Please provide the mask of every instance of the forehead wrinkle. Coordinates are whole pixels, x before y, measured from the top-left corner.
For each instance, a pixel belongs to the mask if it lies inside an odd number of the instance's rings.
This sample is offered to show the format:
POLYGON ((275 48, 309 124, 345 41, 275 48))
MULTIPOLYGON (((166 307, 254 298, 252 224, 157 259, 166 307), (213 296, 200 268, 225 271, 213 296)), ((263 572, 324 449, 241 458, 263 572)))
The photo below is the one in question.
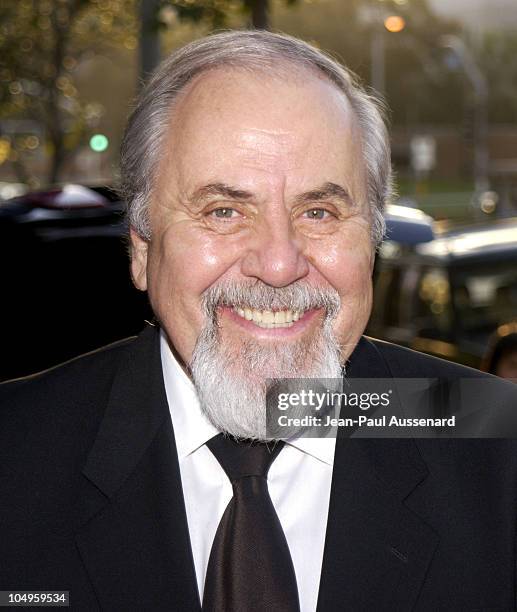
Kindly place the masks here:
POLYGON ((244 161, 253 165, 257 164, 269 167, 277 167, 279 161, 283 156, 282 165, 288 162, 286 166, 291 167, 294 162, 294 153, 291 157, 288 152, 293 149, 295 138, 293 134, 286 131, 261 129, 250 127, 245 127, 242 129, 237 128, 234 138, 235 140, 235 148, 243 154, 244 161))
POLYGON ((239 134, 240 146, 244 148, 259 146, 262 147, 272 145, 276 148, 277 146, 287 147, 293 139, 293 135, 289 131, 269 130, 262 128, 247 127, 243 132, 239 134))

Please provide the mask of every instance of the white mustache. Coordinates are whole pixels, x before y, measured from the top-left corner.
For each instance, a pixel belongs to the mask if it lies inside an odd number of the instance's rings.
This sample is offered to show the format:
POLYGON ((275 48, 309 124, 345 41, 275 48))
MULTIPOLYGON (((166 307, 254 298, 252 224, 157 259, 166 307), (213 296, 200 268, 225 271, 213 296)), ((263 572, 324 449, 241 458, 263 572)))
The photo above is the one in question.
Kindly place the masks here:
POLYGON ((215 319, 217 307, 224 306, 262 310, 280 310, 303 311, 322 308, 326 311, 327 319, 333 319, 338 312, 341 304, 340 296, 336 290, 332 288, 315 287, 304 283, 297 283, 284 287, 273 287, 258 281, 253 284, 229 283, 221 283, 206 290, 203 295, 202 304, 206 315, 211 319, 215 319))

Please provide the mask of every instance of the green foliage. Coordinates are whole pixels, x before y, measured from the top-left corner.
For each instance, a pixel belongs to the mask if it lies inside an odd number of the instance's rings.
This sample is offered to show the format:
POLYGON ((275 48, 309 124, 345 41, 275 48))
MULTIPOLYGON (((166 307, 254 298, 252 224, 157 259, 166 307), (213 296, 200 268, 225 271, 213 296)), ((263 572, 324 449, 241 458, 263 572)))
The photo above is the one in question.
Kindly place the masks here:
POLYGON ((228 2, 224 0, 206 0, 202 1, 188 0, 166 1, 162 2, 162 8, 169 7, 173 9, 176 17, 179 21, 195 23, 204 22, 208 22, 212 28, 216 29, 225 26, 227 21, 229 12, 241 7, 239 2, 228 2))
MULTIPOLYGON (((39 126, 43 133, 41 145, 50 153, 49 182, 56 181, 67 151, 76 148, 83 135, 88 119, 95 115, 96 109, 80 101, 75 81, 75 74, 81 60, 120 45, 135 49, 137 44, 134 0, 3 0, 0 7, 0 120, 14 122, 21 120, 39 126)), ((11 161, 16 162, 20 177, 25 180, 23 165, 24 159, 34 154, 25 145, 27 139, 22 126, 20 135, 13 129, 8 135, 12 145, 11 161)))
MULTIPOLYGON (((270 0, 163 0, 162 7, 170 7, 174 10, 178 21, 208 24, 213 29, 218 29, 230 26, 234 17, 240 15, 245 17, 252 26, 259 27, 269 27, 267 16, 269 9, 270 0), (258 22, 260 14, 267 20, 264 24, 258 22)), ((282 0, 288 6, 293 6, 301 0, 282 0)))

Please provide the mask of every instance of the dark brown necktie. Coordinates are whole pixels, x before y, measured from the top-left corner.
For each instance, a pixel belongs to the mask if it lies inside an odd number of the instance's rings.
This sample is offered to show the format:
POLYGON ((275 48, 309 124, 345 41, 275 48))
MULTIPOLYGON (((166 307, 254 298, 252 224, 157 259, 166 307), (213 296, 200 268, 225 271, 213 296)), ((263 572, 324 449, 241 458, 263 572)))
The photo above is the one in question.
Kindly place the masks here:
POLYGON ((286 539, 268 492, 267 475, 270 466, 283 447, 283 442, 266 444, 246 441, 237 442, 220 434, 206 444, 222 466, 232 484, 233 496, 228 505, 219 524, 211 550, 205 583, 202 608, 204 612, 299 612, 299 604, 295 573, 286 539))

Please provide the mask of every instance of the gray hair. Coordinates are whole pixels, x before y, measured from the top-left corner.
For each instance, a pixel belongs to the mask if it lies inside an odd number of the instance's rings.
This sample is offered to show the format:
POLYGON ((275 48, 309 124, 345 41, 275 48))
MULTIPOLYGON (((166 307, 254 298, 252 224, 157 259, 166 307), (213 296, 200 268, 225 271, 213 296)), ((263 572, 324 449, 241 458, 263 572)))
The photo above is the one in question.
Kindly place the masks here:
POLYGON ((387 131, 383 118, 383 109, 379 100, 365 91, 351 72, 329 56, 304 41, 285 35, 258 30, 221 32, 195 41, 177 50, 161 63, 145 86, 129 119, 121 146, 121 193, 126 202, 129 221, 140 236, 148 240, 151 236, 148 207, 159 159, 173 104, 181 91, 194 77, 207 70, 222 67, 278 72, 278 65, 292 64, 321 73, 337 86, 346 96, 357 117, 361 131, 367 181, 367 193, 372 221, 372 240, 379 245, 385 232, 384 209, 392 194, 390 149, 387 131))

